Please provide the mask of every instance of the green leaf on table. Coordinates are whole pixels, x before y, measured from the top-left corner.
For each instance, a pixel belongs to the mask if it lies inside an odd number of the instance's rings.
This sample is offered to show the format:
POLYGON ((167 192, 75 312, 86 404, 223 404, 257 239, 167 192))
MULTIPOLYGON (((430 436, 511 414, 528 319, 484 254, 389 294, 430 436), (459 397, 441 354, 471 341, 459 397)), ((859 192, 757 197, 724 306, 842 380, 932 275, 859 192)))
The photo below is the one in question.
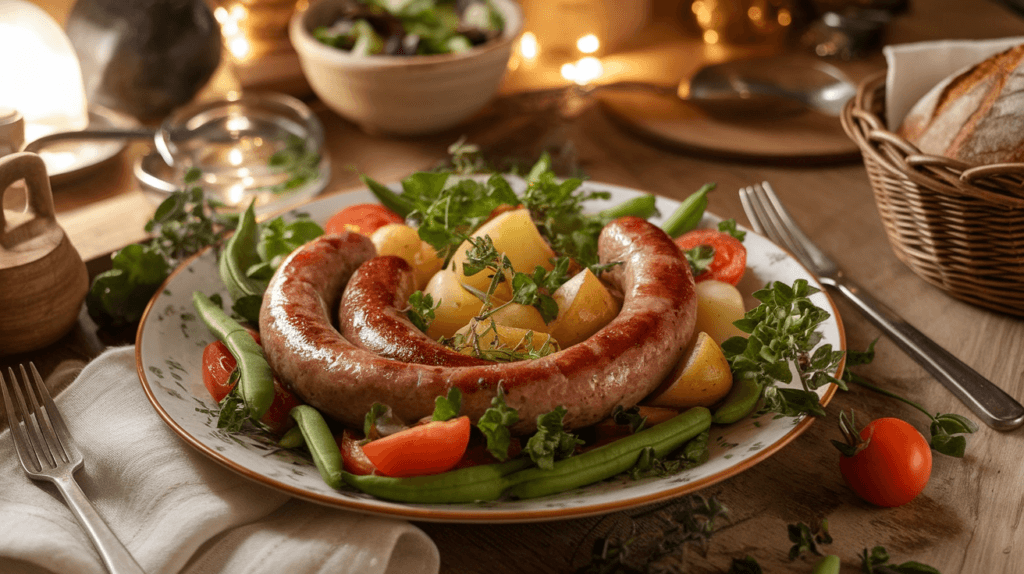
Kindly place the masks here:
POLYGON ((890 556, 883 546, 875 546, 870 551, 865 548, 860 555, 862 562, 861 571, 865 574, 941 574, 938 570, 930 566, 914 561, 910 561, 899 564, 889 564, 890 556))

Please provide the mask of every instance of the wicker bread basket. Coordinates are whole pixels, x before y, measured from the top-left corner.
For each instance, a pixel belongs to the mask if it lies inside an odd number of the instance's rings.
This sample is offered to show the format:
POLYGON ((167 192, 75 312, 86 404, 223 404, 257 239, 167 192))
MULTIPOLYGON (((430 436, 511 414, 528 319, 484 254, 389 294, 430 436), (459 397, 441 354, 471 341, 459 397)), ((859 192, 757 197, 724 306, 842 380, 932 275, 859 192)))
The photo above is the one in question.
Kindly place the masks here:
POLYGON ((897 257, 921 277, 957 298, 988 309, 1024 316, 1024 164, 1006 164, 971 166, 949 158, 923 154, 913 145, 887 129, 884 119, 885 75, 881 73, 865 79, 860 85, 856 97, 847 104, 841 118, 844 129, 860 148, 888 240, 897 257))

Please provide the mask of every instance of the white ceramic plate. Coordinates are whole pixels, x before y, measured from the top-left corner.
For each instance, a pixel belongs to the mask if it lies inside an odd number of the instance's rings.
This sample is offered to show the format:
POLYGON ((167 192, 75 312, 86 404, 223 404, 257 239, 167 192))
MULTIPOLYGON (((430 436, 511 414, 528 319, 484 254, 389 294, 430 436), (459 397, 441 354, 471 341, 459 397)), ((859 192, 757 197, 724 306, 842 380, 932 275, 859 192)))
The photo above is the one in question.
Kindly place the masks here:
MULTIPOLYGON (((564 519, 611 512, 674 497, 698 490, 736 474, 769 457, 805 430, 813 421, 809 418, 751 417, 729 426, 712 428, 710 459, 705 464, 670 477, 636 481, 620 477, 571 491, 532 500, 506 500, 469 504, 433 505, 386 502, 350 489, 335 491, 324 484, 311 461, 292 452, 278 450, 266 438, 228 434, 216 428, 216 418, 210 412, 218 407, 203 386, 201 375, 201 352, 213 338, 192 309, 191 298, 194 289, 229 298, 219 279, 214 254, 208 250, 176 270, 150 304, 140 326, 136 346, 138 370, 141 382, 156 411, 185 441, 214 460, 248 478, 312 502, 370 513, 441 522, 519 522, 564 519)), ((739 287, 748 299, 748 309, 757 303, 748 295, 771 281, 791 283, 801 277, 820 287, 810 274, 786 252, 759 235, 748 233, 745 242, 748 252, 748 269, 739 287)), ((376 202, 368 190, 319 199, 298 209, 321 223, 346 204, 376 202)), ((846 349, 842 324, 830 299, 822 292, 811 299, 833 315, 821 327, 825 342, 837 349, 846 349)), ((585 186, 612 192, 611 205, 639 195, 638 191, 589 181, 585 186)), ((669 215, 679 203, 659 196, 657 205, 662 215, 669 215)), ((835 391, 834 384, 818 390, 826 404, 835 391)), ((717 219, 708 215, 703 223, 711 227, 717 219)), ((606 206, 595 201, 595 210, 606 206)))

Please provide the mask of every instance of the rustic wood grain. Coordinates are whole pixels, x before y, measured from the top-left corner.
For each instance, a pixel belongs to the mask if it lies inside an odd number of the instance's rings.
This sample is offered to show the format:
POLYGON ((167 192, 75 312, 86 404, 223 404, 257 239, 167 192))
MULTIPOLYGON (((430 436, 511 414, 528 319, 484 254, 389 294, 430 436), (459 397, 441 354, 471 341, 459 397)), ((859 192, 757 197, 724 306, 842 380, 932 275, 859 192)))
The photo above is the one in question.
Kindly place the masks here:
MULTIPOLYGON (((360 186, 358 174, 364 173, 381 181, 393 181, 443 160, 447 146, 463 134, 486 149, 492 158, 527 160, 547 148, 561 169, 578 169, 594 180, 633 187, 680 200, 706 182, 718 183, 708 209, 746 224, 735 190, 762 180, 769 180, 809 235, 834 257, 850 276, 910 322, 1012 395, 1024 398, 1023 321, 958 302, 916 276, 896 259, 886 241, 863 165, 856 161, 826 165, 775 164, 706 159, 638 138, 622 130, 595 106, 567 113, 550 103, 521 96, 501 99, 464 128, 435 136, 400 140, 365 135, 312 100, 310 104, 324 122, 333 170, 327 193, 339 193, 360 186)), ((780 452, 748 470, 701 492, 719 498, 731 512, 713 537, 707 557, 688 554, 694 572, 723 572, 734 558, 753 555, 767 572, 808 572, 813 560, 788 561, 787 524, 828 519, 834 542, 823 550, 841 556, 844 571, 859 571, 859 552, 883 544, 897 562, 919 560, 947 574, 957 572, 1016 573, 1024 562, 1024 480, 1024 430, 1002 433, 984 427, 970 437, 965 460, 935 455, 931 480, 921 496, 901 508, 879 509, 859 500, 844 484, 837 468, 838 454, 829 441, 840 437, 836 422, 839 411, 853 409, 865 417, 897 416, 927 433, 927 419, 913 408, 858 387, 835 396, 825 417, 780 452)), ((641 508, 600 517, 535 524, 483 525, 419 524, 440 547, 443 573, 567 573, 586 563, 595 537, 627 533, 634 524, 640 533, 655 533, 668 508, 641 508)), ((141 227, 156 205, 135 188, 130 176, 130 161, 144 150, 132 145, 112 167, 73 188, 55 189, 58 220, 87 260, 142 238, 141 227)), ((981 38, 1024 34, 1024 22, 999 5, 985 1, 920 0, 891 25, 889 42, 946 38, 981 38)), ((966 408, 888 340, 880 338, 874 363, 855 369, 870 380, 922 404, 930 411, 969 414, 966 408)), ((45 352, 31 355, 52 370, 63 360, 85 360, 119 339, 99 334, 83 314, 77 329, 45 352)), ((880 333, 850 306, 837 300, 850 349, 864 349, 880 333)), ((860 76, 879 67, 879 58, 850 64, 851 73, 860 76)), ((688 3, 655 3, 655 15, 672 15, 688 3)), ((0 369, 26 355, 0 359, 0 369)), ((61 6, 61 0, 39 0, 61 6)))

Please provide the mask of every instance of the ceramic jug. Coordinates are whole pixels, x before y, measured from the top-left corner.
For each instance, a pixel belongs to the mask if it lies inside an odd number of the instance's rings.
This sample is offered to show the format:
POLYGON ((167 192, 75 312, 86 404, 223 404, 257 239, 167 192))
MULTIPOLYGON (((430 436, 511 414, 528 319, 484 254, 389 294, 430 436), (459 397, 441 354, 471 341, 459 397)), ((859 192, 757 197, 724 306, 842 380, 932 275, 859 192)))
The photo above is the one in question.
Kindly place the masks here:
POLYGON ((75 325, 89 285, 87 269, 82 259, 56 220, 51 189, 44 161, 35 153, 24 152, 0 157, 0 205, 4 195, 15 182, 24 179, 28 195, 26 212, 0 210, 0 356, 40 349, 58 340, 75 325))

